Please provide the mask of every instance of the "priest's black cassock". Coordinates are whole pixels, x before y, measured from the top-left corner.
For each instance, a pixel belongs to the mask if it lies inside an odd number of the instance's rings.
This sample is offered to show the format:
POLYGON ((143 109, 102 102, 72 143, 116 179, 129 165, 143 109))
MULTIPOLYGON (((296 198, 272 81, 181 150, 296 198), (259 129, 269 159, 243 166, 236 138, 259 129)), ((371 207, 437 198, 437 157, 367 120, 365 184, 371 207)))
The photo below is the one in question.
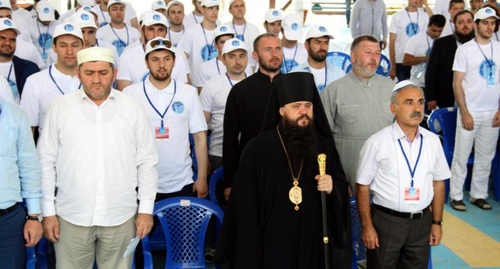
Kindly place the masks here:
POLYGON ((285 268, 325 268, 324 261, 321 203, 321 195, 317 188, 315 177, 319 172, 316 159, 305 160, 304 168, 299 178, 299 186, 302 190, 303 199, 297 211, 289 198, 289 192, 293 185, 293 178, 276 127, 280 121, 279 108, 285 104, 298 101, 312 101, 314 110, 313 114, 318 153, 325 153, 327 157, 326 173, 333 178, 333 190, 327 197, 327 203, 330 263, 330 268, 351 268, 351 232, 348 187, 318 93, 312 75, 308 73, 291 73, 279 77, 274 82, 273 89, 263 126, 263 133, 250 141, 243 152, 233 185, 216 252, 215 261, 228 263, 229 268, 264 268, 268 269, 285 268))

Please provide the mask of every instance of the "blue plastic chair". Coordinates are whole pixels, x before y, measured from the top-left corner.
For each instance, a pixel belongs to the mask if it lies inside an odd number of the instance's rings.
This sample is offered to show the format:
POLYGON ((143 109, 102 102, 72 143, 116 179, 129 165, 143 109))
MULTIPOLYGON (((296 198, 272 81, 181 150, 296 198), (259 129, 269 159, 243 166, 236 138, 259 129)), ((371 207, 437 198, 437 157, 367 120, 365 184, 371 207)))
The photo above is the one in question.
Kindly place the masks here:
MULTIPOLYGON (((442 108, 435 110, 429 115, 428 122, 428 126, 431 131, 439 136, 442 141, 443 148, 449 167, 451 168, 455 143, 456 126, 458 109, 453 107, 449 107, 445 108, 442 108), (436 129, 436 123, 440 128, 441 130, 436 129)), ((448 200, 450 185, 449 178, 445 182, 445 186, 446 192, 445 201, 448 202, 448 200)), ((465 185, 466 189, 470 189, 470 179, 471 173, 468 173, 465 185)), ((468 160, 467 165, 472 165, 474 160, 472 153, 468 160)))
POLYGON ((379 66, 376 71, 377 74, 388 77, 391 69, 391 64, 389 58, 388 59, 386 55, 381 54, 380 62, 379 66))
MULTIPOLYGON (((198 176, 198 166, 196 156, 195 147, 194 138, 193 134, 189 134, 190 150, 190 156, 192 160, 192 165, 191 165, 193 172, 193 176, 192 178, 195 182, 198 176)), ((207 150, 210 141, 210 137, 207 133, 207 150)))
POLYGON ((209 187, 209 197, 210 201, 211 201, 218 204, 217 191, 217 186, 223 179, 224 171, 222 166, 221 166, 214 171, 210 178, 209 187))
MULTIPOLYGON (((210 201, 204 199, 191 197, 175 197, 156 202, 153 214, 158 217, 164 232, 163 236, 166 238, 166 249, 167 251, 165 268, 206 268, 204 257, 205 234, 211 217, 215 217, 218 226, 222 223, 224 214, 218 205, 210 201)), ((144 258, 144 268, 153 268, 153 262, 150 244, 150 240, 156 240, 150 235, 141 240, 143 248, 144 258)), ((219 231, 217 229, 216 237, 219 231)))
POLYGON ((328 51, 326 60, 332 64, 334 66, 339 68, 343 70, 347 73, 349 72, 351 68, 351 64, 350 55, 347 54, 342 52, 332 51, 334 52, 329 52, 328 51))
POLYGON ((26 269, 36 269, 36 247, 34 246, 30 247, 27 247, 26 250, 26 269))

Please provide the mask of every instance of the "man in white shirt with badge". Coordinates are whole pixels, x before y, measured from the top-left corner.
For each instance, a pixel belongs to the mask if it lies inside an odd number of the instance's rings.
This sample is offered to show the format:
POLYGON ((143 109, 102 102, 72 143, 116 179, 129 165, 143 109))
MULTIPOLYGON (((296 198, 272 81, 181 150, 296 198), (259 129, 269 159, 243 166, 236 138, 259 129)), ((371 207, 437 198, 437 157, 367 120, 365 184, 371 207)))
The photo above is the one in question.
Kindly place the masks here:
POLYGON ((153 225, 153 212, 158 176, 156 168, 158 157, 154 143, 154 138, 142 107, 128 96, 111 88, 116 74, 113 51, 107 48, 93 47, 78 51, 78 76, 82 83, 81 89, 70 93, 56 100, 47 113, 46 124, 38 144, 38 151, 42 168, 42 209, 44 234, 48 240, 54 243, 57 264, 57 268, 92 268, 95 260, 98 268, 132 268, 133 255, 123 256, 132 239, 138 240, 145 237, 150 231, 153 225))
POLYGON ((281 40, 281 44, 283 48, 283 62, 280 73, 285 74, 291 72, 294 67, 299 66, 307 61, 308 55, 303 43, 298 42, 302 37, 302 22, 300 17, 296 14, 288 14, 283 18, 282 25, 282 31, 283 35, 281 40))
POLYGON ((47 69, 28 77, 22 95, 21 102, 21 106, 26 112, 34 132, 37 126, 40 135, 43 128, 46 113, 52 103, 59 97, 80 88, 80 82, 77 76, 77 54, 83 47, 83 40, 81 31, 79 27, 70 23, 64 23, 57 26, 54 32, 53 45, 53 49, 57 55, 58 61, 51 65, 47 69))
POLYGON ((395 84, 391 97, 390 109, 396 118, 394 123, 371 136, 365 143, 360 153, 356 184, 357 203, 362 225, 362 240, 367 250, 367 268, 427 268, 429 258, 430 246, 439 245, 442 237, 441 223, 443 219, 444 191, 444 180, 450 177, 450 171, 438 136, 419 126, 424 117, 424 94, 422 89, 407 80, 395 84), (369 201, 373 192, 373 203, 369 201))
MULTIPOLYGON (((101 28, 107 25, 111 22, 110 16, 108 12, 108 5, 110 0, 100 0, 100 2, 98 5, 94 6, 94 10, 98 17, 99 27, 101 28)), ((139 25, 137 19, 137 15, 135 11, 132 6, 128 3, 127 2, 123 2, 128 7, 124 10, 126 11, 124 20, 128 25, 133 27, 134 28, 139 29, 139 25)))
POLYGON ((136 28, 132 27, 124 22, 125 12, 127 5, 120 0, 109 0, 107 5, 108 11, 110 18, 110 23, 103 27, 101 27, 97 33, 97 39, 107 42, 114 45, 119 55, 121 55, 124 49, 136 41, 140 39, 140 35, 138 30, 136 28))
POLYGON ((52 51, 52 41, 55 27, 58 25, 58 21, 55 18, 55 13, 54 9, 51 4, 47 1, 40 1, 37 5, 36 10, 38 15, 37 19, 33 20, 31 25, 29 29, 31 37, 33 43, 37 48, 43 59, 46 68, 52 64, 52 60, 50 54, 52 51))
POLYGON ((474 162, 471 181, 470 202, 481 209, 488 210, 493 207, 486 201, 488 197, 488 185, 492 162, 495 152, 495 145, 498 141, 500 121, 500 67, 500 43, 491 39, 499 18, 493 8, 487 6, 478 10, 474 17, 476 38, 458 47, 454 60, 453 67, 454 74, 453 83, 453 89, 458 109, 454 154, 451 169, 452 173, 450 184, 451 207, 456 210, 465 211, 466 207, 463 201, 463 187, 467 173, 467 162, 473 146, 474 148, 474 162))
POLYGON ((309 72, 314 75, 315 83, 320 94, 327 85, 336 80, 344 76, 345 74, 344 70, 334 66, 326 60, 329 46, 329 41, 334 38, 324 26, 318 25, 310 27, 312 28, 306 34, 305 48, 308 53, 308 60, 301 65, 294 68, 292 72, 302 71, 303 72, 309 72))
POLYGON ((445 24, 445 17, 439 13, 430 17, 426 32, 421 32, 415 36, 411 37, 406 46, 402 63, 407 66, 411 66, 411 74, 410 81, 421 88, 425 88, 425 75, 427 60, 432 48, 435 39, 439 38, 445 24))
POLYGON ((218 0, 203 0, 202 5, 204 17, 201 23, 193 25, 187 28, 185 33, 178 45, 177 48, 183 51, 188 59, 191 72, 192 85, 198 85, 200 84, 198 80, 201 64, 217 57, 217 49, 214 44, 214 35, 217 23, 220 1, 218 0))
POLYGON ((222 165, 223 125, 226 101, 230 91, 235 84, 246 78, 245 66, 248 66, 248 51, 244 42, 235 38, 233 38, 226 41, 221 51, 222 57, 222 61, 225 67, 225 72, 209 80, 205 85, 200 94, 200 98, 207 123, 212 131, 209 144, 208 158, 209 158, 211 170, 213 171, 222 165))
POLYGON ((197 92, 195 88, 171 78, 171 74, 174 67, 174 60, 177 54, 169 40, 161 37, 157 37, 149 41, 146 46, 145 60, 150 72, 145 80, 127 87, 123 91, 144 107, 150 125, 149 132, 155 135, 155 143, 159 154, 158 171, 159 176, 158 185, 157 201, 176 196, 197 196, 202 198, 206 197, 208 192, 207 179, 207 169, 208 163, 206 131, 207 127, 197 92), (193 134, 196 159, 198 164, 198 178, 193 182, 192 160, 190 156, 189 139, 189 134, 193 134))
MULTIPOLYGON (((156 11, 147 11, 147 14, 143 16, 141 32, 142 38, 141 42, 137 42, 126 49, 120 57, 118 61, 117 90, 121 90, 130 85, 144 80, 147 76, 149 71, 144 60, 144 54, 146 43, 150 40, 157 37, 165 38, 167 31, 167 19, 160 13, 156 11)), ((175 63, 176 67, 172 72, 171 76, 177 81, 181 83, 188 83, 188 76, 190 72, 187 60, 184 54, 180 53, 175 58, 175 63)), ((175 52, 180 49, 174 48, 175 52)))

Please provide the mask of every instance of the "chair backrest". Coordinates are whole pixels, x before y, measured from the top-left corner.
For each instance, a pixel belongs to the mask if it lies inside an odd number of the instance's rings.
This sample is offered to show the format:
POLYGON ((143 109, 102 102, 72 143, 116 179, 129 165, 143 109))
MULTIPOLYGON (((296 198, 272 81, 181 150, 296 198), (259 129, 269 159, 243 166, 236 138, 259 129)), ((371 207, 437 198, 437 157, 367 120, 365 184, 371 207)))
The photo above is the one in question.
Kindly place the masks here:
POLYGON ((449 165, 451 165, 455 143, 455 139, 457 116, 457 108, 451 107, 442 108, 435 110, 429 115, 428 122, 429 129, 434 133, 439 135, 443 142, 443 149, 447 160, 449 165), (439 126, 440 130, 435 127, 439 126))
POLYGON ((386 55, 381 54, 380 62, 379 66, 376 71, 377 74, 388 77, 391 69, 391 64, 389 58, 388 59, 386 55))
MULTIPOLYGON (((162 226, 167 243, 166 268, 205 268, 204 253, 204 247, 205 235, 210 218, 214 216, 217 224, 221 225, 223 218, 223 212, 218 205, 210 201, 204 199, 191 197, 175 197, 162 200, 156 203, 153 214, 158 217, 162 226)), ((148 238, 146 237, 143 243, 143 248, 148 248, 148 238)), ((148 249, 143 250, 148 251, 148 249)))
POLYGON ((36 247, 34 246, 30 247, 27 247, 26 250, 26 263, 25 268, 28 269, 36 269, 36 247))
POLYGON ((366 259, 366 249, 363 242, 361 237, 362 233, 362 229, 361 222, 357 206, 356 197, 354 195, 350 197, 351 227, 352 225, 352 246, 353 250, 352 267, 353 269, 357 269, 357 262, 366 259))
POLYGON ((221 166, 214 171, 210 178, 209 187, 209 199, 213 202, 218 204, 217 191, 217 186, 223 179, 223 173, 224 175, 223 167, 221 166))
POLYGON ((334 52, 329 52, 328 51, 326 60, 332 64, 332 65, 341 69, 345 71, 346 73, 350 71, 351 63, 350 56, 347 54, 342 52, 332 51, 334 52))

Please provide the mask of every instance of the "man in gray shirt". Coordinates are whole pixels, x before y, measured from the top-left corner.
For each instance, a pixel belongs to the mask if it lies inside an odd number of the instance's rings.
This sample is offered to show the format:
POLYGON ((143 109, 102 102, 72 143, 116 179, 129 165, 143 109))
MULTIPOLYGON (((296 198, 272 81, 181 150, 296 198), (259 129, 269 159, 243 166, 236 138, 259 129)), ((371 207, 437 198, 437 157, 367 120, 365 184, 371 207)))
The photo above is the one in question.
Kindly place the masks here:
POLYGON ((362 35, 353 40, 350 54, 353 68, 347 75, 333 82, 322 92, 321 97, 340 157, 341 162, 352 191, 355 189, 357 165, 361 148, 367 139, 373 134, 392 123, 393 117, 388 108, 391 93, 394 83, 390 78, 381 76, 375 73, 380 62, 380 47, 377 39, 370 35, 362 35))
POLYGON ((351 15, 350 24, 351 34, 353 39, 363 34, 369 34, 374 36, 379 41, 382 50, 386 48, 388 36, 388 28, 387 19, 386 6, 383 0, 359 0, 354 3, 351 15))

